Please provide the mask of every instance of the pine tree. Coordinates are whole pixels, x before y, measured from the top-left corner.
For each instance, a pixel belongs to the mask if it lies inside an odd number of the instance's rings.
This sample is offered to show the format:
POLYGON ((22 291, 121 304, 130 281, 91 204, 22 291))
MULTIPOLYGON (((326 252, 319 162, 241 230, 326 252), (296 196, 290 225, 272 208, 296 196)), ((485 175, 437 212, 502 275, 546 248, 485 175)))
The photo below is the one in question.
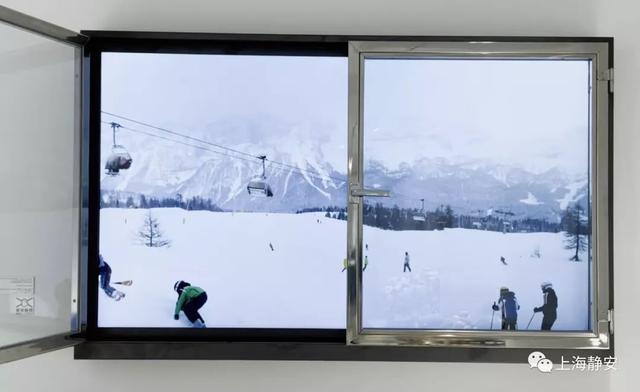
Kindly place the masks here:
POLYGON ((445 227, 449 228, 453 228, 455 223, 455 218, 453 210, 450 205, 447 205, 444 211, 445 217, 445 227))
POLYGON ((132 196, 128 196, 126 202, 126 206, 127 208, 131 208, 135 207, 135 203, 133 198, 132 196))
POLYGON ((146 197, 144 195, 140 195, 140 198, 139 207, 144 209, 148 208, 147 201, 146 197))
POLYGON ((150 210, 145 217, 144 223, 139 232, 138 231, 138 236, 143 244, 148 247, 164 247, 170 245, 170 240, 163 239, 163 235, 160 229, 159 224, 156 218, 154 218, 150 210))
POLYGON ((575 249, 575 253, 570 260, 576 261, 580 261, 579 252, 587 250, 586 227, 582 222, 581 219, 583 208, 577 204, 576 205, 567 207, 562 220, 565 227, 565 248, 570 250, 575 249))

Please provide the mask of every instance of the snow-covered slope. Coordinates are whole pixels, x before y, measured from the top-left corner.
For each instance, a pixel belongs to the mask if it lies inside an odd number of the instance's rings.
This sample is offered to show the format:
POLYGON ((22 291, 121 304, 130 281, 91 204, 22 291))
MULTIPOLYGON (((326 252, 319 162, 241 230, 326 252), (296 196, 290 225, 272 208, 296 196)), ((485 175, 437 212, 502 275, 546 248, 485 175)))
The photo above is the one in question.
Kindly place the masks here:
MULTIPOLYGON (((131 287, 118 287, 128 295, 118 303, 99 292, 99 325, 103 327, 187 327, 184 317, 175 322, 172 317, 177 296, 172 289, 175 281, 182 279, 204 288, 210 297, 201 312, 209 327, 252 327, 341 328, 345 327, 346 275, 341 270, 346 251, 346 222, 324 218, 321 213, 295 214, 210 212, 173 209, 152 209, 171 247, 165 248, 150 248, 140 245, 135 234, 142 224, 146 209, 102 209, 101 214, 100 251, 113 268, 112 281, 131 279, 135 282, 131 287)), ((569 262, 572 252, 564 248, 563 233, 503 233, 458 229, 439 231, 387 231, 365 226, 364 233, 369 264, 364 274, 364 326, 389 327, 471 328, 489 329, 491 321, 491 304, 497 299, 499 287, 504 285, 514 290, 521 305, 519 326, 524 329, 534 306, 540 306, 542 299, 539 282, 552 281, 559 297, 558 320, 554 329, 579 330, 587 329, 588 283, 588 262, 569 262), (402 273, 403 254, 409 251, 413 272, 402 273), (498 261, 502 255, 506 258, 507 266, 498 261)), ((531 328, 539 328, 541 318, 538 314, 531 328)), ((496 314, 495 329, 499 322, 496 314)))
MULTIPOLYGON (((518 318, 518 328, 524 329, 533 313, 533 308, 542 304, 542 295, 539 284, 544 281, 552 281, 559 299, 558 320, 554 326, 555 330, 585 330, 588 326, 588 262, 570 262, 571 251, 564 249, 564 233, 506 233, 461 229, 446 229, 442 231, 386 231, 369 227, 364 227, 364 241, 369 245, 368 256, 369 263, 363 279, 364 293, 363 323, 365 327, 386 328, 438 328, 489 329, 491 325, 492 303, 498 300, 500 287, 505 286, 514 291, 521 307, 518 318), (402 273, 405 250, 410 256, 412 272, 402 273), (501 263, 500 256, 505 258, 507 265, 501 263), (541 257, 535 256, 537 249, 541 257)), ((543 315, 537 314, 529 328, 539 329, 543 315)), ((496 312, 493 327, 499 329, 500 315, 496 312)))

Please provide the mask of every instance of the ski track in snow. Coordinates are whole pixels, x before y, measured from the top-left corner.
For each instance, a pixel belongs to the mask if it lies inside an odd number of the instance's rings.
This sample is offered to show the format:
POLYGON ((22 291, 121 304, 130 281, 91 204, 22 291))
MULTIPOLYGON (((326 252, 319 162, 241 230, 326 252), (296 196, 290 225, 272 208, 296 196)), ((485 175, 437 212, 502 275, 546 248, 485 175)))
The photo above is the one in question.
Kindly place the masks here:
MULTIPOLYGON (((165 208, 152 210, 171 246, 167 248, 150 248, 140 245, 136 237, 147 209, 101 209, 100 251, 113 269, 112 281, 133 279, 134 285, 129 287, 116 287, 128 296, 117 303, 99 291, 99 326, 104 327, 189 327, 184 315, 176 322, 172 317, 177 296, 173 289, 175 281, 182 279, 206 289, 209 299, 201 311, 209 327, 344 328, 346 309, 346 273, 341 272, 346 246, 346 221, 325 218, 323 213, 293 214, 209 212, 165 208), (273 243, 275 251, 270 250, 269 243, 273 243)), ((525 327, 535 306, 541 306, 542 298, 539 282, 552 281, 559 298, 558 318, 554 330, 585 330, 588 325, 588 262, 569 262, 572 252, 564 248, 564 233, 503 233, 465 229, 447 229, 443 231, 389 231, 365 226, 364 235, 369 263, 363 279, 363 311, 365 327, 489 329, 491 320, 491 304, 498 299, 499 287, 505 285, 515 292, 521 307, 518 324, 521 329, 525 327), (402 273, 404 251, 410 254, 413 272, 402 273), (532 257, 532 252, 539 247, 540 257, 532 257), (509 266, 500 263, 500 256, 504 256, 509 266)), ((537 314, 530 329, 539 329, 542 316, 537 314)), ((495 314, 494 329, 499 327, 499 315, 495 314)))
POLYGON ((557 200, 560 205, 560 208, 563 210, 567 208, 569 204, 577 201, 576 197, 580 189, 586 185, 586 181, 579 181, 568 185, 564 188, 568 190, 568 191, 563 198, 557 200))
POLYGON ((283 198, 286 196, 288 188, 289 181, 293 173, 293 171, 289 171, 285 179, 284 184, 284 188, 281 197, 283 198))

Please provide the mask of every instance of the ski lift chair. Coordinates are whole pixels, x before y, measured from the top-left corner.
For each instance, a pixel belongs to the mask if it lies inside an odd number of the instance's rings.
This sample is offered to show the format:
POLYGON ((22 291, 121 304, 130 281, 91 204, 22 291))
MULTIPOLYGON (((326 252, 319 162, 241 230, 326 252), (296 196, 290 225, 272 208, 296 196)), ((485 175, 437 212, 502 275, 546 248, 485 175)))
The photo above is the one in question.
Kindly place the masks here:
POLYGON ((266 180, 266 175, 265 164, 266 156, 265 155, 256 157, 262 161, 262 174, 250 180, 247 186, 247 190, 250 195, 253 195, 269 197, 273 197, 273 192, 270 186, 266 180))
POLYGON ((129 153, 123 146, 119 145, 115 145, 113 148, 111 153, 107 159, 105 167, 108 175, 118 175, 120 170, 125 170, 130 168, 132 163, 132 159, 129 153))
POLYGON ((255 195, 259 196, 272 197, 273 193, 270 186, 264 179, 260 178, 255 178, 250 181, 247 186, 247 190, 250 195, 255 195))

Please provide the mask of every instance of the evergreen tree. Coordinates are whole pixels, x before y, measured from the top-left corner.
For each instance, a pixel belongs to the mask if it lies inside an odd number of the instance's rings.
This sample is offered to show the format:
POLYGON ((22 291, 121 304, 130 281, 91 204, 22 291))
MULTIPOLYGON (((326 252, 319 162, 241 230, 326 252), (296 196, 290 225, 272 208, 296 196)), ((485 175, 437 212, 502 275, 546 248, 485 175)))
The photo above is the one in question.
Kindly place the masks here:
POLYGON ((568 206, 562 219, 565 230, 565 249, 571 250, 575 249, 575 254, 570 259, 574 261, 580 261, 579 252, 587 250, 587 227, 582 221, 582 215, 583 209, 578 203, 573 206, 568 206))
POLYGON ((127 208, 131 208, 135 207, 135 203, 133 198, 132 196, 128 196, 126 202, 126 206, 127 208))
POLYGON ((139 207, 144 209, 148 208, 147 200, 145 196, 143 195, 141 195, 140 198, 139 207))
POLYGON ((453 210, 450 205, 447 205, 444 212, 445 227, 449 228, 453 228, 455 223, 455 217, 453 211, 453 210))
POLYGON ((170 240, 163 239, 163 235, 160 229, 159 224, 156 218, 152 214, 150 210, 146 214, 143 225, 138 233, 138 236, 143 244, 148 247, 164 247, 170 245, 170 240))

